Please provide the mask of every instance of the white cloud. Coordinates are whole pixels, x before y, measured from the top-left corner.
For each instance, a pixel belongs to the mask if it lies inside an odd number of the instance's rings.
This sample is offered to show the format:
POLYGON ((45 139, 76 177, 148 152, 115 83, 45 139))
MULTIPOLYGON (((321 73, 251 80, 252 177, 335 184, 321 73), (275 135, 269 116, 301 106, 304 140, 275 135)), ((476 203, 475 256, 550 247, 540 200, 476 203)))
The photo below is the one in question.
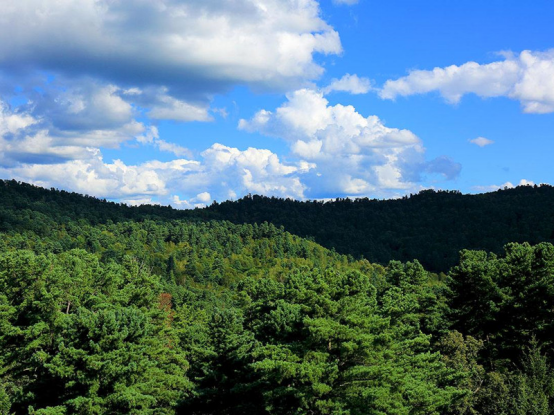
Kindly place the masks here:
POLYGON ((177 159, 166 162, 154 160, 137 165, 128 165, 119 159, 107 164, 98 149, 91 149, 87 158, 59 162, 49 164, 29 162, 7 167, 0 167, 0 177, 9 177, 47 187, 53 186, 95 196, 119 200, 132 204, 162 202, 188 208, 207 204, 215 198, 221 200, 249 193, 259 193, 284 197, 303 198, 306 187, 300 180, 300 175, 310 170, 312 166, 302 162, 291 164, 282 163, 276 155, 268 150, 250 148, 244 151, 219 144, 215 144, 202 153, 200 160, 177 159))
POLYGON ((554 112, 554 50, 539 52, 526 50, 517 55, 510 53, 504 53, 504 60, 486 64, 479 64, 471 61, 460 66, 453 65, 442 69, 438 67, 431 70, 415 70, 410 72, 408 76, 395 80, 388 80, 379 93, 383 99, 394 99, 398 96, 406 96, 437 91, 450 103, 458 103, 463 95, 470 93, 483 97, 506 97, 520 101, 525 113, 547 113, 554 112))
POLYGON ((207 192, 203 192, 199 194, 196 197, 197 200, 203 203, 207 203, 211 201, 211 195, 207 192))
POLYGON ((370 91, 372 88, 370 80, 366 78, 361 78, 356 75, 346 74, 340 79, 333 79, 329 85, 322 90, 324 94, 328 94, 334 91, 348 92, 352 94, 364 94, 370 91))
POLYGON ((23 68, 45 70, 68 75, 87 75, 97 78, 109 79, 113 83, 133 87, 149 85, 162 85, 170 87, 172 96, 181 92, 205 94, 219 91, 237 83, 266 88, 279 88, 317 78, 324 69, 312 59, 315 53, 336 54, 342 51, 338 33, 321 18, 317 0, 240 0, 232 1, 190 0, 186 1, 168 0, 151 1, 141 0, 130 2, 118 0, 65 0, 55 1, 29 0, 3 4, 0 28, 0 39, 7 40, 0 43, 0 67, 15 73, 23 68))
MULTIPOLYGON (((340 54, 342 49, 338 33, 322 18, 317 0, 170 0, 125 2, 121 0, 61 0, 54 2, 31 0, 3 5, 0 21, 0 43, 0 93, 4 100, 14 96, 13 86, 18 84, 27 103, 13 109, 3 103, 0 109, 0 174, 46 186, 55 186, 132 203, 161 200, 185 206, 252 193, 298 198, 345 193, 359 195, 416 188, 421 175, 435 173, 451 178, 458 173, 460 166, 443 157, 426 163, 422 143, 411 131, 386 127, 377 116, 364 117, 351 106, 330 106, 322 93, 300 88, 318 79, 324 70, 316 54, 340 54), (286 139, 293 155, 285 160, 267 149, 240 149, 215 143, 194 159, 185 147, 162 139, 150 120, 210 121, 218 110, 209 108, 213 96, 241 84, 257 90, 297 90, 289 94, 285 103, 274 111, 260 111, 250 120, 240 120, 241 129, 258 132, 286 139), (176 155, 177 159, 132 165, 119 160, 104 162, 101 148, 117 148, 124 144, 148 146, 176 155)), ((348 74, 340 80, 335 80, 324 90, 365 93, 371 86, 367 79, 348 74)), ((346 4, 355 4, 353 0, 341 0, 346 4)))
POLYGON ((277 155, 268 150, 263 149, 249 148, 244 151, 218 144, 214 145, 202 153, 205 169, 198 178, 212 184, 205 189, 218 189, 220 194, 231 188, 237 194, 252 193, 297 198, 303 198, 306 187, 301 181, 298 175, 310 168, 301 163, 293 164, 282 164, 277 155))
POLYGON ((492 192, 500 189, 504 189, 508 188, 509 189, 514 188, 517 186, 533 186, 536 184, 532 181, 531 181, 524 179, 522 179, 515 185, 511 182, 508 181, 501 185, 474 186, 473 189, 479 192, 492 192))
POLYGON ((460 166, 447 158, 438 158, 429 162, 424 161, 424 149, 419 138, 410 131, 386 127, 377 116, 364 117, 351 106, 337 105, 331 106, 321 93, 307 89, 301 89, 287 96, 288 101, 274 111, 261 110, 249 120, 240 120, 239 129, 251 132, 255 131, 271 136, 282 138, 289 142, 291 150, 295 156, 315 165, 308 175, 303 176, 308 188, 317 189, 317 193, 360 195, 383 193, 387 190, 410 189, 414 187, 423 173, 438 173, 449 179, 454 178, 459 172, 460 166))
POLYGON ((178 195, 173 195, 171 198, 171 205, 179 208, 186 209, 201 208, 206 206, 211 200, 211 196, 208 192, 204 192, 197 195, 189 200, 181 200, 178 195))
MULTIPOLYGON (((44 92, 32 96, 32 101, 13 109, 0 99, 0 165, 10 166, 19 163, 39 163, 50 164, 62 161, 87 159, 101 148, 117 148, 123 143, 135 140, 142 145, 153 145, 161 151, 172 153, 179 157, 190 156, 191 152, 183 146, 160 139, 156 126, 148 126, 134 119, 140 115, 125 99, 130 95, 141 97, 146 94, 140 90, 122 90, 112 85, 105 85, 89 79, 85 79, 78 82, 65 83, 63 88, 56 82, 51 83, 44 92)), ((165 90, 155 89, 160 101, 173 99, 162 94, 165 90)), ((202 109, 203 113, 191 118, 207 117, 207 109, 202 109)), ((186 117, 183 113, 181 120, 186 117)))
POLYGON ((8 134, 15 134, 19 131, 25 129, 30 126, 37 123, 39 121, 27 113, 16 113, 11 110, 8 105, 0 100, 0 138, 8 134))
MULTIPOLYGON (((77 140, 65 135, 71 131, 62 131, 48 123, 24 113, 16 113, 5 105, 0 115, 0 129, 5 132, 0 142, 0 174, 47 187, 54 186, 134 204, 142 202, 160 202, 182 207, 193 207, 208 203, 213 199, 223 200, 251 193, 297 198, 349 195, 396 196, 400 193, 418 189, 423 175, 437 174, 446 179, 456 178, 461 166, 444 157, 425 162, 425 151, 419 138, 410 131, 387 127, 377 116, 364 117, 351 106, 337 105, 331 106, 321 92, 302 88, 289 94, 286 101, 274 111, 261 110, 250 120, 240 120, 240 129, 281 137, 288 142, 292 153, 289 161, 284 161, 270 150, 253 148, 243 150, 215 143, 193 160, 189 151, 179 145, 162 140, 156 127, 132 121, 133 127, 126 130, 128 123, 118 127, 127 133, 126 140, 136 139, 136 143, 172 152, 179 158, 167 161, 151 160, 142 164, 130 165, 118 160, 108 163, 104 161, 99 147, 89 145, 101 136, 97 131, 80 130, 77 140)), ((110 130, 101 133, 108 135, 110 130)))
POLYGON ((44 94, 31 94, 32 105, 28 106, 30 111, 35 115, 51 123, 53 127, 60 130, 73 131, 110 130, 132 121, 134 113, 131 104, 123 99, 120 95, 121 91, 117 86, 88 79, 74 80, 60 80, 44 85, 44 94))
POLYGON ((159 202, 155 201, 151 198, 121 198, 120 201, 127 204, 128 205, 132 206, 147 205, 161 205, 159 202))
POLYGON ((476 137, 478 138, 470 139, 467 141, 480 147, 484 147, 488 145, 490 145, 494 143, 494 141, 486 138, 484 137, 476 137))
MULTIPOLYGON (((68 127, 62 129, 56 124, 56 120, 35 109, 13 109, 0 100, 0 166, 12 166, 18 163, 38 163, 49 164, 67 160, 88 159, 95 153, 100 146, 113 148, 126 141, 132 140, 145 131, 145 126, 129 117, 120 117, 118 126, 114 121, 110 122, 109 129, 97 129, 87 130, 78 120, 79 130, 74 130, 68 127)), ((79 110, 70 110, 82 112, 87 111, 87 106, 84 104, 79 106, 79 110)), ((58 109, 52 107, 50 111, 59 113, 58 109)), ((60 106, 66 109, 65 103, 60 106)))
MULTIPOLYGON (((178 157, 192 157, 185 147, 161 139, 152 124, 152 120, 197 121, 212 121, 215 113, 226 116, 225 109, 209 109, 214 94, 222 93, 238 85, 245 85, 253 89, 281 91, 311 83, 323 73, 323 66, 315 60, 317 54, 338 54, 342 52, 339 34, 322 18, 318 0, 240 0, 226 1, 204 0, 139 0, 132 2, 117 0, 63 0, 57 1, 30 0, 3 4, 0 21, 0 75, 0 97, 7 102, 15 96, 26 103, 13 110, 0 100, 0 168, 23 164, 57 164, 73 160, 73 168, 93 159, 101 148, 117 148, 126 142, 155 147, 160 151, 172 153, 178 157)), ((256 174, 239 172, 251 186, 261 190, 256 174)), ((269 181, 266 192, 289 192, 290 186, 281 187, 269 181)), ((296 185, 295 195, 300 195, 302 187, 296 185)))
MULTIPOLYGON (((156 196, 167 194, 167 190, 163 181, 155 170, 136 166, 127 166, 121 160, 116 160, 112 163, 104 163, 98 151, 94 156, 86 160, 74 160, 67 162, 48 165, 42 164, 21 164, 9 170, 11 176, 17 179, 31 182, 44 187, 55 186, 86 194, 109 198, 124 198, 156 196)), ((0 173, 6 174, 4 170, 0 168, 0 173)))
POLYGON ((208 105, 196 105, 179 100, 164 93, 159 95, 149 111, 148 116, 154 119, 163 120, 170 120, 183 122, 198 121, 211 121, 214 119, 208 114, 208 105))
POLYGON ((163 140, 158 139, 155 143, 160 151, 165 152, 169 152, 179 157, 186 157, 184 156, 190 157, 192 152, 188 149, 174 143, 167 142, 163 140))
POLYGON ((152 145, 158 148, 160 151, 173 153, 176 156, 181 157, 185 156, 190 157, 192 153, 189 149, 176 144, 167 142, 159 138, 159 134, 158 129, 154 126, 149 126, 149 128, 145 130, 144 134, 137 136, 136 138, 139 143, 152 145))

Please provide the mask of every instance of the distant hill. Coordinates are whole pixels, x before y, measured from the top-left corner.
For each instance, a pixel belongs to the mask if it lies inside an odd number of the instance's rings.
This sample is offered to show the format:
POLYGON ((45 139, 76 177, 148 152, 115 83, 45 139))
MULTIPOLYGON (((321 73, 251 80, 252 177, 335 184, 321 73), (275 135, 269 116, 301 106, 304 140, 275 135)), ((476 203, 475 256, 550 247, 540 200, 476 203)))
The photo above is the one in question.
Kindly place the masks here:
POLYGON ((272 223, 302 237, 309 237, 323 246, 357 258, 362 256, 370 261, 385 264, 392 260, 404 261, 418 259, 428 270, 445 272, 458 261, 458 254, 461 249, 479 249, 500 253, 505 243, 512 242, 554 242, 554 186, 525 186, 477 195, 464 195, 456 191, 438 191, 428 190, 397 200, 339 199, 329 202, 309 201, 303 202, 286 199, 250 195, 239 200, 213 204, 207 208, 184 211, 162 206, 146 206, 132 207, 70 192, 42 188, 15 181, 0 181, 0 231, 24 228, 47 232, 49 221, 62 222, 66 219, 81 219, 93 224, 131 220, 160 219, 226 220, 236 223, 272 223))
MULTIPOLYGON (((172 208, 152 205, 145 205, 133 207, 120 203, 116 203, 86 195, 54 189, 47 189, 26 183, 13 180, 0 180, 0 231, 4 231, 21 228, 21 212, 25 211, 31 216, 42 215, 44 220, 52 220, 58 222, 63 222, 64 218, 73 220, 84 219, 93 225, 107 222, 109 220, 116 222, 129 220, 152 219, 177 219, 183 217, 183 212, 172 208)), ((46 224, 34 224, 39 227, 46 224)))
POLYGON ((393 259, 404 261, 418 259, 428 270, 445 272, 458 262, 458 254, 461 249, 481 249, 499 254, 507 242, 529 242, 533 244, 554 241, 554 187, 547 185, 535 186, 525 186, 477 195, 464 195, 456 191, 440 191, 426 190, 414 195, 395 200, 339 199, 326 203, 314 201, 302 202, 292 200, 257 196, 248 196, 234 202, 223 202, 195 212, 198 216, 228 220, 237 223, 260 223, 266 221, 285 228, 289 232, 304 237, 311 237, 321 245, 355 257, 363 256, 370 261, 384 264, 393 259))

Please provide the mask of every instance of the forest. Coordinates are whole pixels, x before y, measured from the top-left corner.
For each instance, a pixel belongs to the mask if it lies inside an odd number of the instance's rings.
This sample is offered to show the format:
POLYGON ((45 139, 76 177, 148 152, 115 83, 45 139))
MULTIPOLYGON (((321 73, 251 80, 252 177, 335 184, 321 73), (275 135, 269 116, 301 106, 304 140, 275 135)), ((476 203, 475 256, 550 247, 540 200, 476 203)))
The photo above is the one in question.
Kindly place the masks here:
POLYGON ((408 261, 416 259, 428 270, 445 273, 458 262, 460 249, 483 250, 501 254, 505 244, 512 242, 528 242, 532 244, 554 241, 554 187, 544 184, 539 186, 524 186, 476 195, 465 195, 457 191, 441 191, 427 190, 395 200, 357 199, 341 198, 329 201, 299 201, 250 195, 239 200, 213 204, 204 210, 197 209, 196 214, 204 218, 228 220, 237 223, 261 223, 265 221, 284 227, 291 233, 311 239, 326 247, 332 247, 341 253, 383 264, 391 260, 408 261))
POLYGON ((554 410, 554 221, 553 187, 522 187, 481 195, 428 191, 403 199, 389 201, 341 199, 326 203, 249 196, 235 202, 215 203, 206 209, 185 211, 156 206, 135 207, 13 181, 0 181, 0 414, 552 414, 554 410))
POLYGON ((359 199, 339 198, 329 201, 297 201, 290 199, 249 195, 236 201, 215 202, 206 208, 191 210, 179 210, 168 207, 149 205, 133 207, 68 192, 42 188, 14 181, 0 181, 0 232, 21 226, 22 218, 13 216, 13 210, 27 210, 29 217, 24 226, 49 228, 49 221, 59 222, 82 219, 93 225, 111 220, 115 222, 124 220, 139 221, 145 219, 207 221, 213 220, 228 221, 238 224, 261 224, 265 222, 284 227, 288 232, 308 239, 339 253, 385 265, 391 260, 410 261, 416 259, 429 271, 446 274, 459 261, 459 252, 464 249, 481 250, 501 255, 505 245, 512 242, 536 244, 543 242, 554 242, 554 187, 549 185, 522 186, 483 194, 465 195, 457 191, 440 191, 428 190, 396 200, 359 199))

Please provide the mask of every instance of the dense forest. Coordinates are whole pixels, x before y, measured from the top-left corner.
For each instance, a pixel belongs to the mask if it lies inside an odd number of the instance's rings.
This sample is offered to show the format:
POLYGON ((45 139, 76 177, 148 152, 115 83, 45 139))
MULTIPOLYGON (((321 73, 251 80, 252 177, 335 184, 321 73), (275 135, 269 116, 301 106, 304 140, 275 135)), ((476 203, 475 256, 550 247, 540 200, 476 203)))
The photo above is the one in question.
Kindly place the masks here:
POLYGON ((459 251, 463 249, 487 250, 500 255, 504 245, 510 242, 554 242, 554 187, 547 185, 535 186, 525 186, 477 195, 464 195, 456 191, 440 191, 426 190, 412 196, 394 200, 340 199, 326 202, 316 201, 301 202, 292 200, 257 196, 249 196, 236 201, 226 201, 195 212, 205 218, 222 219, 238 223, 261 223, 265 221, 281 226, 296 235, 312 238, 321 245, 358 258, 362 256, 370 261, 385 264, 391 260, 410 261, 417 258, 429 271, 446 272, 457 263, 459 251))
POLYGON ((520 188, 479 196, 427 192, 398 201, 338 200, 329 204, 297 202, 254 197, 190 212, 152 206, 134 208, 71 193, 8 181, 0 182, 0 412, 7 414, 256 414, 435 414, 548 414, 554 412, 554 248, 552 244, 552 187, 520 188), (420 236, 428 250, 434 247, 440 258, 449 259, 452 242, 467 241, 467 247, 491 247, 490 251, 462 250, 445 273, 428 272, 418 260, 403 262, 387 257, 375 264, 368 261, 385 254, 372 254, 371 249, 385 243, 390 254, 401 229, 420 236), (386 234, 387 221, 374 228, 386 236, 355 232, 346 246, 331 238, 362 227, 380 209, 380 219, 396 217, 403 224, 386 234), (294 236, 280 218, 299 223, 306 212, 306 224, 313 224, 309 239, 294 236), (256 220, 266 212, 273 212, 274 223, 256 220), (327 247, 320 245, 321 234, 328 236, 327 247), (481 235, 481 243, 463 239, 481 235), (455 211, 455 205, 454 200, 466 208, 455 211), (339 232, 341 223, 354 223, 339 232), (409 218, 418 224, 410 231, 409 218), (479 212, 485 217, 472 223, 479 212), (435 224, 426 223, 434 214, 435 224))
POLYGON ((312 240, 325 247, 358 259, 364 258, 371 262, 386 265, 390 260, 409 261, 417 259, 427 270, 446 273, 458 262, 460 249, 484 250, 500 255, 508 242, 537 244, 544 241, 554 243, 554 187, 549 185, 525 186, 477 195, 464 195, 456 191, 438 191, 428 190, 396 200, 338 199, 326 202, 318 201, 304 201, 250 195, 239 200, 213 204, 206 208, 193 210, 178 210, 167 207, 148 205, 132 207, 63 191, 45 189, 14 181, 0 181, 0 231, 7 231, 23 225, 27 228, 48 227, 50 221, 60 222, 83 219, 93 225, 113 221, 155 219, 221 220, 241 224, 261 224, 265 222, 284 227, 288 232, 312 240), (13 211, 25 210, 28 215, 23 218, 13 216, 13 211))

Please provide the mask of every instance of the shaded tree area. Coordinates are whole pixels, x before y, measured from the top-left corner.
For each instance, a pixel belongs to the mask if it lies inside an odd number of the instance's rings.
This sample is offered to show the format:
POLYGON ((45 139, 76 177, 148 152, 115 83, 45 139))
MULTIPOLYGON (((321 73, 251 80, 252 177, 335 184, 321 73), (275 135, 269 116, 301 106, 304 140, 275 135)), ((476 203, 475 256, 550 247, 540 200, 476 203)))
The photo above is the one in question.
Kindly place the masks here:
POLYGON ((271 223, 301 237, 308 238, 329 249, 386 266, 390 260, 409 261, 416 259, 429 271, 445 273, 458 262, 458 251, 465 249, 483 250, 500 254, 505 244, 515 242, 537 244, 541 242, 554 242, 554 187, 548 185, 525 186, 477 195, 464 195, 457 191, 438 191, 428 190, 396 200, 357 199, 341 198, 329 202, 305 201, 250 195, 239 200, 213 204, 206 208, 191 210, 179 210, 168 207, 149 205, 133 207, 64 191, 50 190, 11 180, 0 182, 0 231, 19 230, 32 230, 39 234, 48 233, 50 228, 58 223, 81 220, 93 225, 114 222, 153 220, 176 220, 201 221, 218 220, 254 224, 271 223))
POLYGON ((92 225, 133 220, 140 221, 147 219, 162 219, 166 220, 182 218, 183 212, 172 208, 152 205, 143 205, 136 207, 129 206, 125 204, 112 202, 86 195, 54 189, 47 189, 15 180, 0 180, 0 231, 32 230, 40 234, 46 234, 51 227, 61 223, 76 222, 80 220, 92 225))
POLYGON ((452 269, 448 277, 449 295, 449 314, 452 332, 442 340, 440 347, 449 366, 468 371, 469 378, 465 381, 472 394, 458 410, 465 413, 505 414, 551 414, 554 410, 554 376, 552 369, 554 362, 554 342, 552 327, 554 320, 554 246, 548 242, 535 245, 511 243, 505 246, 505 253, 501 256, 481 251, 462 251, 459 264, 452 269))
POLYGON ((510 242, 528 242, 534 244, 547 241, 554 242, 554 187, 547 185, 535 186, 525 186, 477 195, 464 195, 456 191, 440 191, 426 190, 414 195, 395 200, 341 199, 326 202, 312 201, 302 202, 289 199, 249 196, 234 202, 228 201, 205 208, 194 210, 194 215, 205 218, 223 219, 238 223, 260 223, 265 221, 284 227, 288 231, 299 236, 308 237, 326 247, 358 258, 362 256, 372 262, 386 264, 391 260, 410 261, 417 258, 428 270, 445 273, 457 263, 459 251, 463 249, 485 250, 500 254, 504 245, 510 242))

